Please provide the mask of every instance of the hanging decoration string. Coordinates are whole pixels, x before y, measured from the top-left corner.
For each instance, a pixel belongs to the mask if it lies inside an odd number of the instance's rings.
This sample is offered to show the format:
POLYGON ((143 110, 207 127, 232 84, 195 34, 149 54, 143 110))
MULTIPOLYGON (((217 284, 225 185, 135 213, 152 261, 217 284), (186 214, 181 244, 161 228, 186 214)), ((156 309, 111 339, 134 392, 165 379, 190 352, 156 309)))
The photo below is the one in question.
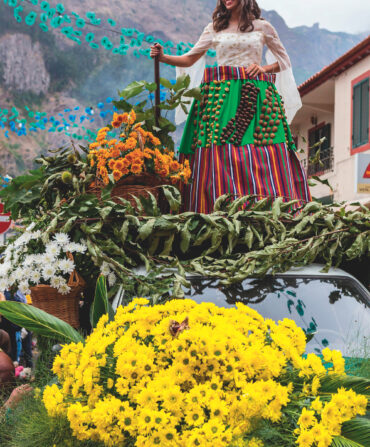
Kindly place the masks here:
MULTIPOLYGON (((0 129, 3 129, 5 138, 10 138, 11 133, 15 133, 18 137, 24 136, 41 131, 64 133, 68 137, 78 140, 84 140, 91 143, 96 140, 97 134, 95 131, 85 127, 84 123, 94 123, 97 117, 106 120, 118 110, 112 104, 114 98, 109 97, 101 101, 94 107, 87 107, 84 109, 78 106, 72 109, 67 107, 63 112, 48 116, 46 112, 36 111, 27 106, 21 112, 14 106, 6 108, 0 107, 0 129), (82 135, 78 134, 78 131, 82 132, 82 135)), ((161 86, 160 98, 162 102, 166 97, 168 88, 161 86)), ((149 99, 153 100, 153 94, 149 94, 149 99)), ((174 83, 177 81, 173 80, 170 82, 174 83)))
MULTIPOLYGON (((151 44, 157 42, 163 45, 165 54, 172 54, 172 50, 176 48, 176 55, 182 55, 188 52, 194 46, 190 43, 180 42, 176 44, 170 40, 165 42, 163 40, 142 32, 134 28, 120 28, 120 31, 117 30, 118 26, 115 20, 108 18, 106 21, 110 27, 106 28, 103 24, 103 19, 97 17, 97 13, 90 11, 85 13, 85 18, 74 12, 67 12, 64 4, 58 3, 54 8, 47 1, 31 0, 3 0, 6 5, 13 8, 15 20, 19 23, 24 23, 31 27, 38 23, 39 27, 45 32, 52 30, 58 30, 66 37, 80 45, 84 42, 88 44, 92 49, 97 49, 102 48, 116 55, 126 55, 130 49, 133 49, 132 54, 136 57, 145 56, 150 58, 150 48, 141 48, 147 44, 151 44), (119 43, 114 44, 108 36, 104 36, 99 40, 93 32, 84 32, 86 27, 91 29, 95 29, 109 33, 120 37, 119 43), (21 17, 26 13, 23 6, 37 8, 38 11, 30 10, 25 17, 21 17)), ((216 55, 214 50, 209 50, 207 54, 212 58, 216 55)))

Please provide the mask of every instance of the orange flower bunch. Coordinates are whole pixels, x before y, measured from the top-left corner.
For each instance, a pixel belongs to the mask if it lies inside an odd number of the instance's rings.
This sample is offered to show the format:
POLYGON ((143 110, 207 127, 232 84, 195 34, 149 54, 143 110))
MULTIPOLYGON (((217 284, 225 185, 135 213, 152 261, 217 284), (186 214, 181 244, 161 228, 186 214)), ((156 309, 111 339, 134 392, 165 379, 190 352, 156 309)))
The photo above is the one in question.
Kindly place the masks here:
POLYGON ((161 141, 150 132, 143 129, 142 123, 136 123, 137 118, 134 109, 130 113, 116 114, 115 112, 110 127, 104 127, 99 130, 95 142, 90 144, 91 166, 96 166, 97 176, 101 178, 105 184, 109 184, 109 174, 112 174, 115 182, 122 178, 131 175, 139 175, 143 173, 148 173, 160 176, 164 178, 170 179, 172 183, 176 183, 180 181, 187 183, 191 175, 191 171, 187 159, 183 165, 176 160, 174 152, 162 148, 161 141), (109 139, 108 134, 113 129, 117 129, 119 133, 118 138, 109 139))

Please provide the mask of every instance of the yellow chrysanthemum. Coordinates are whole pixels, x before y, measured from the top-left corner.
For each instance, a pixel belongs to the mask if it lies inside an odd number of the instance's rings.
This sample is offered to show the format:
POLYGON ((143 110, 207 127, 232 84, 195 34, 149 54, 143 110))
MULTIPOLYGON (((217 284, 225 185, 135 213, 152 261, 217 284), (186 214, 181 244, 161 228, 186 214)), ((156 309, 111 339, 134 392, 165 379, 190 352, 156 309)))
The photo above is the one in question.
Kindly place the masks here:
MULTIPOLYGON (((297 428, 293 433, 298 447, 329 447, 333 437, 341 433, 342 423, 366 413, 367 399, 350 390, 340 389, 321 400, 312 396, 313 391, 319 392, 319 380, 314 371, 320 371, 323 364, 319 356, 312 354, 302 359, 304 333, 295 323, 287 320, 277 323, 264 319, 254 310, 242 304, 230 309, 219 308, 211 303, 198 304, 190 300, 173 300, 157 306, 149 306, 148 299, 136 299, 125 307, 119 307, 113 321, 108 321, 108 316, 103 316, 95 329, 87 338, 85 343, 65 345, 55 360, 53 368, 60 384, 47 386, 42 397, 49 415, 67 417, 74 435, 79 439, 99 441, 108 446, 125 445, 128 435, 139 446, 187 447, 192 446, 226 447, 237 446, 262 447, 262 440, 253 436, 253 430, 263 422, 284 424, 287 415, 295 414, 291 407, 298 407, 297 428), (304 380, 307 384, 304 394, 299 384, 304 380), (294 374, 296 380, 286 381, 294 374), (289 411, 284 414, 289 403, 289 411)), ((341 358, 331 351, 324 354, 332 360, 335 355, 339 364, 341 358)), ((139 159, 139 151, 131 154, 131 159, 139 159)))

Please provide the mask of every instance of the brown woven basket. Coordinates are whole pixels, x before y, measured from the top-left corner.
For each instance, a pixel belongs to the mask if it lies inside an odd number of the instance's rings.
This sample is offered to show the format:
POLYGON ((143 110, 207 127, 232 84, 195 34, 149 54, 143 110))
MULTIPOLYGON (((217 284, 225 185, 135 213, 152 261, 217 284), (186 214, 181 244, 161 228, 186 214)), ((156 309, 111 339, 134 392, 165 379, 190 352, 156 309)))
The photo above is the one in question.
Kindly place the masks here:
POLYGON ((72 327, 77 328, 80 326, 79 319, 79 306, 80 296, 86 284, 82 277, 75 271, 73 271, 70 276, 68 283, 72 290, 67 295, 63 295, 58 292, 58 290, 48 285, 39 285, 31 288, 31 292, 32 304, 36 307, 49 313, 70 324, 72 327))
POLYGON ((150 192, 155 197, 158 203, 160 202, 161 198, 160 192, 161 192, 160 186, 169 183, 164 179, 151 174, 144 174, 136 176, 132 176, 119 180, 113 189, 111 195, 112 199, 117 203, 123 203, 118 199, 121 198, 126 199, 136 209, 136 202, 133 196, 148 198, 150 192))
MULTIPOLYGON (((152 174, 144 173, 144 174, 127 177, 118 181, 112 190, 111 195, 112 200, 118 204, 122 204, 120 198, 129 201, 133 208, 137 209, 137 205, 133 195, 138 198, 142 197, 149 198, 149 191, 156 198, 158 205, 161 210, 166 206, 161 188, 160 187, 167 184, 171 184, 167 180, 156 176, 152 174)), ((96 179, 93 186, 90 186, 87 192, 96 195, 100 201, 101 195, 101 190, 104 186, 103 182, 99 179, 96 179)))

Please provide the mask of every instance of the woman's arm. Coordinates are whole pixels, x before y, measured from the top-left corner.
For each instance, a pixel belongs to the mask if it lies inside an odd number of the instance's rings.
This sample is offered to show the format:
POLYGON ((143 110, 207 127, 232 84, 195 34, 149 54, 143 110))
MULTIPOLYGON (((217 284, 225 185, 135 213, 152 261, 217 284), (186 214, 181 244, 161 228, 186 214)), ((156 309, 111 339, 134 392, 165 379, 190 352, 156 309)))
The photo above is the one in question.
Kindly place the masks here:
POLYGON ((176 56, 168 55, 164 54, 162 45, 156 44, 151 47, 150 56, 154 58, 159 55, 159 61, 173 66, 182 67, 190 67, 202 57, 205 52, 195 53, 190 53, 180 56, 176 56))
POLYGON ((260 21, 263 27, 263 31, 265 38, 265 42, 267 46, 271 52, 275 57, 277 62, 271 65, 277 65, 278 67, 275 72, 279 72, 291 68, 291 64, 290 59, 285 48, 280 39, 277 32, 273 26, 269 22, 265 21, 260 21))
POLYGON ((154 58, 159 55, 159 61, 165 63, 178 67, 190 67, 194 64, 212 47, 214 30, 213 32, 213 24, 209 23, 204 29, 198 41, 191 50, 187 53, 181 56, 176 56, 168 55, 164 54, 162 46, 157 43, 152 46, 151 49, 150 56, 154 58))
POLYGON ((275 63, 268 65, 263 66, 264 71, 267 73, 276 73, 280 72, 280 67, 278 63, 279 62, 275 62, 275 63))

